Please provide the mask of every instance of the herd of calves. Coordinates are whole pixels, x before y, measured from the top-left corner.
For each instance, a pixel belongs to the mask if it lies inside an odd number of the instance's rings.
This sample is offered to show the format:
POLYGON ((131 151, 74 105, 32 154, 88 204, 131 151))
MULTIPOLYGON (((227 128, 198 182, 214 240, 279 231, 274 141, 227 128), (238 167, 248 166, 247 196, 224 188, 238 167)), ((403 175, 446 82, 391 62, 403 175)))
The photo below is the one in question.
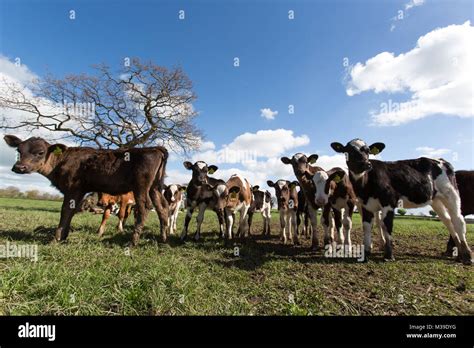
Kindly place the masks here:
MULTIPOLYGON (((345 155, 348 173, 341 168, 324 169, 317 166, 318 154, 307 156, 301 153, 280 159, 284 164, 291 165, 297 180, 267 180, 268 186, 274 189, 280 217, 280 235, 284 243, 297 243, 300 235, 311 237, 313 249, 318 249, 317 209, 322 208, 321 222, 324 233, 324 245, 340 244, 351 250, 352 215, 356 206, 361 215, 363 224, 365 257, 370 256, 372 227, 376 221, 383 241, 384 260, 393 260, 392 237, 394 214, 398 207, 411 208, 431 205, 450 233, 447 255, 457 255, 458 260, 466 264, 472 264, 471 250, 466 240, 466 225, 463 215, 474 214, 474 171, 455 171, 451 164, 443 159, 422 158, 389 162, 372 159, 368 155, 378 155, 386 146, 382 143, 375 143, 369 146, 361 139, 354 139, 345 145, 335 142, 331 144, 332 150, 345 155)), ((244 238, 249 235, 254 212, 261 212, 263 216, 263 235, 270 235, 271 193, 251 184, 240 175, 233 175, 226 181, 209 176, 219 169, 202 161, 182 163, 186 169, 192 171, 192 178, 187 186, 164 184, 168 152, 164 147, 156 147, 107 150, 84 147, 68 147, 63 144, 50 144, 44 139, 35 137, 23 140, 13 135, 5 135, 6 144, 18 150, 18 159, 11 170, 18 174, 39 173, 46 177, 64 196, 59 225, 55 233, 55 241, 62 241, 67 238, 71 221, 86 193, 99 192, 99 203, 104 209, 103 220, 99 229, 100 236, 104 233, 105 223, 115 203, 119 203, 120 230, 134 205, 135 217, 132 244, 137 245, 149 210, 155 208, 159 218, 161 235, 165 242, 170 233, 176 233, 176 222, 184 190, 186 213, 181 239, 185 241, 193 211, 198 208, 197 229, 193 239, 199 240, 205 209, 211 209, 217 214, 221 238, 233 239, 234 220, 238 211, 239 218, 236 236, 244 238)))

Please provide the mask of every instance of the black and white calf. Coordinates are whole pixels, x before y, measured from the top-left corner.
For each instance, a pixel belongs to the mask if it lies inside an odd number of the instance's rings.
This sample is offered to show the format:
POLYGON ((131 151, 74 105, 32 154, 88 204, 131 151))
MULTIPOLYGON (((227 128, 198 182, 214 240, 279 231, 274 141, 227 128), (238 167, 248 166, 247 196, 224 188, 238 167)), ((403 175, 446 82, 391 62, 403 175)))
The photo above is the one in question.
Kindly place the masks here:
POLYGON ((192 171, 192 178, 187 187, 186 192, 186 214, 183 231, 181 236, 181 240, 185 240, 187 236, 189 223, 192 217, 192 213, 197 206, 200 209, 197 217, 197 229, 193 239, 198 240, 200 237, 201 226, 204 218, 205 209, 211 209, 215 211, 218 218, 220 231, 220 236, 224 236, 224 210, 226 202, 226 182, 222 180, 209 177, 208 174, 212 174, 219 168, 214 165, 208 166, 204 161, 198 161, 193 164, 187 161, 183 163, 185 168, 192 171))
POLYGON ((356 195, 362 206, 362 212, 364 235, 364 243, 366 255, 370 254, 371 236, 371 228, 375 212, 382 210, 382 216, 381 224, 385 237, 385 248, 384 259, 389 260, 393 259, 392 246, 392 236, 394 212, 401 202, 405 208, 412 208, 430 205, 448 229, 458 248, 460 257, 465 264, 472 264, 472 258, 471 251, 466 240, 466 226, 460 210, 460 198, 452 165, 443 159, 436 160, 423 157, 422 158, 389 162, 369 159, 369 154, 378 155, 385 147, 384 143, 375 143, 369 146, 363 140, 355 139, 345 145, 335 142, 330 145, 337 153, 346 153, 346 160, 349 170, 349 177, 356 195))
POLYGON ((169 215, 168 222, 170 234, 175 234, 177 230, 176 223, 179 212, 183 199, 183 193, 186 189, 186 186, 175 184, 165 185, 164 189, 163 194, 169 205, 169 215))
POLYGON ((271 193, 267 190, 264 191, 260 189, 258 185, 252 187, 253 200, 248 213, 248 226, 249 234, 251 234, 251 227, 253 216, 256 212, 261 212, 263 219, 263 229, 262 236, 270 236, 271 206, 271 193))
POLYGON ((298 193, 296 189, 299 185, 297 181, 279 180, 275 183, 269 179, 267 182, 268 186, 274 188, 279 210, 281 229, 281 234, 280 234, 282 241, 286 244, 287 242, 297 244, 299 243, 298 238, 296 219, 296 214, 298 207, 298 193))
POLYGON ((356 203, 356 197, 351 183, 345 171, 341 168, 336 167, 328 171, 319 171, 314 174, 312 179, 316 188, 315 203, 320 206, 324 206, 321 220, 324 232, 324 245, 332 244, 335 240, 334 236, 333 221, 331 214, 331 210, 334 215, 334 223, 337 233, 337 239, 338 243, 343 244, 351 248, 351 239, 352 217, 356 203))

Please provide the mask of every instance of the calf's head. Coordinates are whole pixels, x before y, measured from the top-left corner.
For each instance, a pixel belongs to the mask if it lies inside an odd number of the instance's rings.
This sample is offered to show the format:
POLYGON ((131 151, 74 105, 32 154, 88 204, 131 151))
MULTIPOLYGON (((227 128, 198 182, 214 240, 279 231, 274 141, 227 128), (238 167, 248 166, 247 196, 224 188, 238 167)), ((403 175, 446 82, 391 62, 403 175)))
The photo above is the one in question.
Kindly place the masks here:
POLYGON ((317 160, 318 159, 318 155, 317 154, 313 154, 308 157, 304 154, 300 153, 296 153, 298 154, 293 155, 291 159, 287 157, 282 157, 281 160, 284 164, 291 164, 293 168, 295 175, 300 176, 305 174, 309 169, 310 164, 314 164, 317 160))
POLYGON ((353 139, 344 146, 340 143, 336 142, 331 143, 331 147, 338 153, 344 153, 346 157, 346 162, 349 169, 352 173, 357 174, 361 174, 373 168, 369 158, 369 154, 375 155, 379 154, 385 148, 385 144, 378 142, 368 146, 363 140, 359 139, 353 139))
POLYGON ((41 138, 33 137, 23 141, 19 138, 13 135, 6 135, 4 138, 5 142, 11 147, 16 148, 18 152, 18 158, 12 169, 13 172, 20 174, 27 174, 35 172, 42 172, 46 170, 46 167, 52 156, 59 155, 68 148, 62 144, 50 144, 41 138))
POLYGON ((206 183, 207 183, 207 175, 209 174, 213 174, 218 168, 217 166, 213 165, 208 166, 204 161, 198 161, 193 164, 189 161, 185 161, 183 164, 185 168, 192 171, 192 181, 198 186, 200 186, 206 183))
POLYGON ((100 207, 104 208, 110 205, 113 205, 117 203, 117 197, 119 196, 115 196, 110 194, 99 192, 98 194, 98 198, 97 205, 100 207))
MULTIPOLYGON (((230 192, 229 188, 226 185, 223 181, 215 186, 207 185, 207 191, 209 191, 212 195, 212 197, 215 202, 215 208, 219 211, 223 211, 223 210, 227 205, 227 203, 230 192)), ((238 192, 237 193, 241 190, 240 189, 236 191, 238 192)))
POLYGON ((271 204, 271 195, 269 191, 268 190, 264 191, 260 189, 258 185, 256 185, 252 187, 252 191, 254 198, 255 205, 256 209, 261 209, 265 203, 267 204, 271 204))
POLYGON ((290 199, 290 192, 294 189, 299 185, 297 181, 291 182, 287 180, 278 180, 275 184, 272 180, 267 180, 267 186, 275 188, 275 194, 277 201, 279 209, 287 209, 291 206, 290 199))
POLYGON ((337 185, 343 178, 346 173, 343 169, 338 169, 329 173, 325 171, 319 171, 315 173, 312 179, 316 188, 315 199, 315 204, 319 206, 323 206, 327 204, 330 196, 332 195, 337 185))
POLYGON ((182 192, 186 190, 187 187, 183 185, 176 184, 172 184, 164 187, 164 194, 165 198, 168 202, 173 203, 179 201, 182 196, 182 192))

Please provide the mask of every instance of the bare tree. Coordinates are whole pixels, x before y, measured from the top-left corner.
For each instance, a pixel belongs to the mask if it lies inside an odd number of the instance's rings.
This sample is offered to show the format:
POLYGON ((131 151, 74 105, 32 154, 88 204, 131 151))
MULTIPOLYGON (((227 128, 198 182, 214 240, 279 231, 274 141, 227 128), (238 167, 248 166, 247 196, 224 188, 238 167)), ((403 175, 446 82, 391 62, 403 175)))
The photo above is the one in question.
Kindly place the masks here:
POLYGON ((193 124, 193 120, 197 114, 192 105, 196 98, 192 88, 192 83, 181 68, 168 69, 149 62, 143 63, 134 58, 129 65, 114 73, 107 65, 94 66, 95 75, 69 75, 63 78, 58 78, 48 75, 43 79, 34 80, 27 87, 5 80, 0 95, 0 107, 4 113, 0 125, 2 129, 46 130, 60 133, 62 137, 70 138, 82 145, 91 145, 103 148, 119 147, 124 148, 156 144, 164 145, 176 150, 193 150, 199 146, 200 132, 193 124), (11 110, 20 110, 28 116, 17 120, 7 115, 11 110))

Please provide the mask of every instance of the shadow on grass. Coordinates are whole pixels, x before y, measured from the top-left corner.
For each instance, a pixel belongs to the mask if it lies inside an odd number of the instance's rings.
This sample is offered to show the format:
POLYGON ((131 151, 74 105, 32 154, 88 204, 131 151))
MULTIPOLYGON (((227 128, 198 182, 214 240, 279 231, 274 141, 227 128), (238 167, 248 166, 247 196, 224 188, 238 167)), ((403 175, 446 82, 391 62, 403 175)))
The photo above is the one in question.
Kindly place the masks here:
MULTIPOLYGON (((220 253, 222 258, 213 261, 224 267, 234 267, 244 270, 253 271, 263 266, 266 262, 278 260, 288 260, 304 264, 346 264, 359 263, 356 259, 338 258, 325 258, 321 250, 317 251, 311 250, 308 239, 302 239, 304 245, 284 245, 277 235, 265 236, 254 234, 247 239, 222 240, 217 231, 202 233, 200 241, 193 241, 194 234, 190 233, 185 244, 180 239, 180 233, 169 236, 166 244, 172 248, 190 247, 194 249, 220 253)), ((0 231, 0 236, 7 239, 34 243, 47 244, 53 241, 54 237, 55 227, 38 226, 33 232, 27 232, 15 229, 4 230, 0 231)), ((416 253, 411 250, 403 248, 404 250, 395 251, 395 262, 414 263, 426 263, 436 261, 443 261, 449 263, 455 263, 455 259, 443 256, 441 252, 437 255, 416 253)), ((104 247, 116 245, 124 248, 131 245, 133 226, 127 226, 123 234, 111 227, 100 240, 97 236, 97 243, 101 243, 104 247)), ((138 249, 146 243, 151 242, 159 247, 163 242, 158 228, 145 228, 140 238, 138 249)), ((377 248, 370 257, 370 262, 377 263, 385 263, 382 253, 377 248)), ((75 227, 71 226, 71 233, 86 233, 90 235, 95 235, 95 230, 90 232, 79 230, 73 231, 75 227)))
POLYGON ((0 236, 4 238, 16 241, 32 242, 33 243, 47 244, 51 243, 54 239, 55 228, 39 226, 32 232, 27 232, 20 230, 12 230, 14 229, 6 230, 0 230, 0 236))
POLYGON ((47 212, 60 213, 61 209, 60 207, 56 208, 50 207, 52 208, 42 207, 32 207, 14 206, 2 206, 1 209, 4 210, 23 211, 28 211, 32 212, 37 211, 47 212))

